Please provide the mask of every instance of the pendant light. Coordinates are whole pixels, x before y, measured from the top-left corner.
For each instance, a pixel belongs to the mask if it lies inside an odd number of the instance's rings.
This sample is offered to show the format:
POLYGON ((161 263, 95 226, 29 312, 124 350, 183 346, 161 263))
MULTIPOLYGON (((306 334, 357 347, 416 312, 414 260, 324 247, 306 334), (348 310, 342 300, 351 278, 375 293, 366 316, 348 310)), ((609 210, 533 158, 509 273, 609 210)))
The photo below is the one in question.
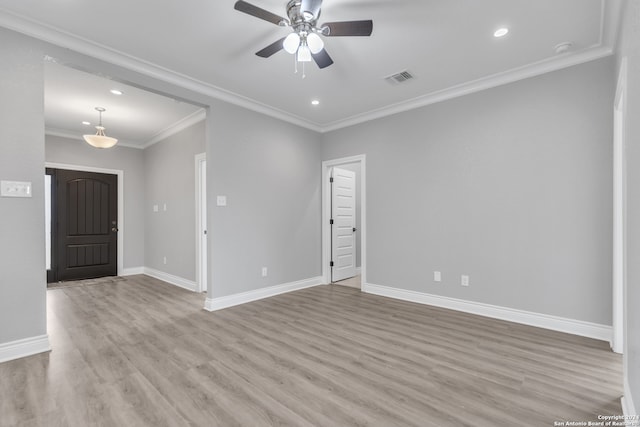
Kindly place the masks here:
POLYGON ((118 141, 116 138, 106 136, 105 132, 105 128, 102 124, 102 113, 107 110, 101 107, 95 107, 95 110, 99 112, 99 124, 100 125, 96 126, 97 131, 95 135, 83 135, 84 140, 89 144, 94 147, 99 148, 110 148, 116 145, 118 141))

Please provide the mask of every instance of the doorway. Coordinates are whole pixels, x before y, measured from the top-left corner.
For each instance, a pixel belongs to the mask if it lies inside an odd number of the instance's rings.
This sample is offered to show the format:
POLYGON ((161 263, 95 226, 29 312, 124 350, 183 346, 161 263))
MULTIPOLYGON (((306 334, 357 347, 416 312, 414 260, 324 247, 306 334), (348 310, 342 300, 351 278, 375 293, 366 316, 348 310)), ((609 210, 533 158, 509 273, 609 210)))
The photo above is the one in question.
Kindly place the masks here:
POLYGON ((123 219, 123 171, 50 163, 46 163, 46 182, 50 182, 46 217, 49 223, 47 245, 47 282, 52 282, 122 275, 123 219))
POLYGON ((366 156, 360 155, 332 160, 324 161, 322 165, 322 190, 323 198, 322 221, 322 258, 323 282, 327 284, 340 280, 344 280, 344 284, 359 288, 366 283, 366 156), (357 177, 361 188, 353 188, 352 207, 349 201, 351 191, 349 182, 355 182, 357 177), (357 285, 351 276, 359 277, 357 285), (357 266, 357 254, 360 258, 360 267, 357 266), (349 218, 351 207, 354 218, 349 218), (333 185, 337 186, 336 191, 332 191, 333 185), (337 198, 341 198, 342 202, 338 202, 337 198), (340 203, 345 206, 335 206, 340 203), (353 246, 353 251, 348 247, 353 246))
POLYGON ((195 173, 196 195, 195 193, 196 205, 195 209, 196 215, 196 266, 197 288, 199 292, 207 292, 207 252, 208 242, 207 219, 207 199, 206 195, 207 191, 206 181, 207 172, 206 167, 207 163, 206 158, 206 153, 202 153, 195 156, 195 173))

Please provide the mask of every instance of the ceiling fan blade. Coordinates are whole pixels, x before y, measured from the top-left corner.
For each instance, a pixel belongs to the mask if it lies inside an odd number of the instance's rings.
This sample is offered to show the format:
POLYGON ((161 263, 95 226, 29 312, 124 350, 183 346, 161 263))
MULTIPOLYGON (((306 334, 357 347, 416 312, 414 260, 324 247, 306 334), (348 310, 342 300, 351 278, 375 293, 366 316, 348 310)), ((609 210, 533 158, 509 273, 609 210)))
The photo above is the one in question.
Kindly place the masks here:
POLYGON ((373 29, 373 20, 362 20, 360 21, 349 21, 325 23, 321 27, 324 35, 329 37, 340 36, 370 36, 373 29))
POLYGON ((318 19, 322 3, 322 0, 301 0, 300 12, 304 14, 306 12, 310 13, 314 19, 318 19))
POLYGON ((238 0, 234 5, 234 9, 245 13, 266 21, 279 25, 283 22, 288 22, 286 19, 242 0, 238 0))
POLYGON ((256 55, 265 58, 267 58, 271 56, 279 51, 283 49, 283 43, 285 38, 280 39, 256 53, 256 55))
POLYGON ((333 64, 334 62, 325 49, 322 49, 319 53, 315 54, 311 54, 314 60, 320 69, 326 68, 327 67, 333 64))

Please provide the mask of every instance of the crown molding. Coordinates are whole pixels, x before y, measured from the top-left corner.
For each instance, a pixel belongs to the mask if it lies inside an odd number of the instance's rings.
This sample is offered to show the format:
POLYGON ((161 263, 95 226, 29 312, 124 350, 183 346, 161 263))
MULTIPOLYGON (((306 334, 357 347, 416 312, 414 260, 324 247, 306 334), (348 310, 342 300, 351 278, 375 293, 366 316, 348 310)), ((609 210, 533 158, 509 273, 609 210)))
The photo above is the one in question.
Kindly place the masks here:
POLYGON ((346 119, 332 122, 322 127, 322 132, 328 132, 422 107, 518 81, 609 56, 613 54, 613 50, 608 47, 596 47, 577 53, 567 54, 513 69, 420 96, 409 100, 356 115, 346 119))
POLYGON ((318 132, 322 131, 322 127, 305 119, 246 97, 188 76, 119 51, 60 29, 8 11, 0 7, 0 26, 60 47, 69 49, 84 55, 116 65, 152 78, 213 98, 226 102, 308 129, 318 132))
POLYGON ((161 141, 189 127, 206 119, 206 111, 203 109, 199 109, 193 113, 174 123, 156 134, 150 139, 143 144, 142 148, 144 149, 161 141))
MULTIPOLYGON (((622 0, 601 0, 601 23, 599 43, 580 52, 563 54, 534 63, 457 85, 394 104, 328 123, 320 124, 224 89, 157 65, 53 27, 10 12, 0 8, 0 26, 10 29, 60 47, 68 49, 203 95, 245 108, 320 133, 328 132, 351 126, 492 88, 609 56, 614 53, 621 18, 622 0)), ((143 148, 150 145, 165 137, 159 134, 143 144, 143 148)), ((136 149, 141 146, 132 144, 136 149)))

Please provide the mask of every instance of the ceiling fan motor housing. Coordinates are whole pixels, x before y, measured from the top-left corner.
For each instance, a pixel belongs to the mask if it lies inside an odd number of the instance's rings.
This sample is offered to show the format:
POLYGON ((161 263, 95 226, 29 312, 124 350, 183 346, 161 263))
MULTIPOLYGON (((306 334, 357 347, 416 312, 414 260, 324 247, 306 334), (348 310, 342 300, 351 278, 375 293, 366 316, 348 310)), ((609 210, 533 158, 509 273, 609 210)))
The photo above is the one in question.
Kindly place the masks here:
POLYGON ((289 17, 290 25, 295 32, 308 34, 315 30, 319 32, 315 27, 320 15, 320 8, 318 7, 317 11, 304 11, 301 9, 302 3, 300 0, 290 0, 287 5, 287 16, 289 17))
POLYGON ((321 0, 313 0, 304 2, 305 4, 305 9, 311 9, 309 10, 302 10, 302 0, 290 0, 287 5, 287 15, 289 18, 291 26, 295 28, 297 24, 308 23, 314 26, 319 18, 321 10, 321 0))

